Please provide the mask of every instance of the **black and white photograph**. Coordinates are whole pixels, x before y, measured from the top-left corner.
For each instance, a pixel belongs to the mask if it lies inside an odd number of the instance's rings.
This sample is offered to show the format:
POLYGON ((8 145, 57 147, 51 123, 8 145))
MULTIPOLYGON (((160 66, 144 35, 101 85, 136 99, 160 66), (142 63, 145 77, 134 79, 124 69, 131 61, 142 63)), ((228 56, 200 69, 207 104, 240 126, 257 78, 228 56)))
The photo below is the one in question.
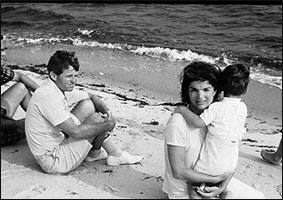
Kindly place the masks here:
POLYGON ((1 3, 1 199, 192 199, 196 198, 239 199, 282 199, 282 4, 244 3, 174 3, 108 2, 5 2, 1 3))

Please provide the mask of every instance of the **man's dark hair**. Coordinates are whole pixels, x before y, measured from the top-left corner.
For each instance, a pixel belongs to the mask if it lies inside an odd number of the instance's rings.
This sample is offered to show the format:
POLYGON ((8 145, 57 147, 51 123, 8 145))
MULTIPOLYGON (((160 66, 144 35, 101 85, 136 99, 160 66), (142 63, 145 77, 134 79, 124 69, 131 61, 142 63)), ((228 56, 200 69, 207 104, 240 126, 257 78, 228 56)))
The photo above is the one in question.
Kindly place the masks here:
POLYGON ((52 70, 55 74, 59 75, 62 74, 64 69, 68 69, 70 64, 77 72, 79 69, 79 63, 77 57, 75 57, 75 52, 70 52, 63 50, 57 50, 50 58, 47 67, 48 72, 49 74, 52 70))

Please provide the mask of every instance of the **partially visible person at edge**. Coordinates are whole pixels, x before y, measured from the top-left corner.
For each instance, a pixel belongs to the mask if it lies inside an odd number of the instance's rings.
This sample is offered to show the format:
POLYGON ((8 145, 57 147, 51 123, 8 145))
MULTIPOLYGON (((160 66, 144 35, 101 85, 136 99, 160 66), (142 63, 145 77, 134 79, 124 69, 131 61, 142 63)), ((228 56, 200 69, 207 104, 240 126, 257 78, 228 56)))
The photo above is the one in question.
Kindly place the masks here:
POLYGON ((50 58, 47 67, 50 81, 49 83, 37 89, 31 99, 27 112, 25 126, 27 141, 30 149, 36 161, 41 167, 43 171, 54 174, 61 173, 67 173, 77 168, 84 160, 89 161, 95 161, 105 159, 108 165, 132 164, 140 162, 143 156, 134 156, 125 151, 123 151, 112 142, 110 132, 114 129, 116 122, 110 110, 102 100, 96 95, 79 90, 74 89, 77 73, 80 67, 78 59, 75 55, 75 52, 70 52, 63 50, 57 50, 50 58))
MULTIPOLYGON (((266 149, 264 149, 261 151, 261 155, 264 160, 269 163, 274 165, 278 166, 282 165, 282 137, 281 135, 281 139, 279 143, 279 146, 278 146, 276 151, 270 151, 266 149)), ((282 134, 282 129, 281 132, 282 134)))
MULTIPOLYGON (((197 115, 185 106, 180 106, 174 111, 181 113, 187 122, 197 128, 202 128, 207 127, 208 130, 206 136, 199 158, 193 169, 200 172, 212 175, 220 175, 227 171, 236 171, 239 151, 239 143, 243 135, 246 131, 245 126, 245 122, 247 115, 247 107, 245 103, 241 101, 241 97, 247 92, 249 80, 250 70, 248 66, 241 64, 233 64, 227 66, 221 74, 220 84, 221 92, 224 91, 224 97, 221 101, 213 103, 207 108, 203 112, 201 115, 197 115)), ((198 184, 188 181, 189 193, 191 199, 197 199, 202 198, 194 188, 199 185, 204 192, 206 187, 207 183, 198 184)), ((233 192, 226 190, 218 196, 222 199, 231 199, 233 196, 233 192)))
POLYGON ((40 86, 32 80, 27 76, 17 71, 10 69, 6 62, 7 61, 4 44, 2 43, 3 37, 1 33, 1 91, 3 85, 11 81, 16 82, 12 86, 6 89, 1 95, 1 147, 14 144, 25 137, 25 130, 24 126, 25 120, 24 118, 17 120, 13 119, 15 113, 19 106, 20 105, 23 110, 26 111, 31 97, 33 92, 40 86))
MULTIPOLYGON (((207 130, 207 128, 196 128, 191 124, 186 122, 185 118, 179 113, 173 113, 166 124, 165 133, 164 149, 165 157, 165 167, 164 180, 162 190, 168 195, 169 199, 189 199, 188 182, 194 182, 200 184, 204 182, 214 184, 218 183, 218 186, 206 187, 206 192, 202 191, 200 187, 196 187, 197 192, 204 198, 214 198, 226 190, 226 188, 237 194, 233 196, 234 199, 241 198, 255 198, 264 199, 263 194, 242 182, 232 177, 234 172, 227 172, 221 175, 215 176, 194 171, 193 169, 199 157, 200 151, 204 142, 207 130), (243 189, 248 193, 241 193, 243 189)), ((221 70, 217 67, 205 62, 197 61, 191 63, 185 67, 180 75, 181 87, 181 98, 182 104, 199 116, 213 101, 217 101, 219 96, 218 83, 221 70)))

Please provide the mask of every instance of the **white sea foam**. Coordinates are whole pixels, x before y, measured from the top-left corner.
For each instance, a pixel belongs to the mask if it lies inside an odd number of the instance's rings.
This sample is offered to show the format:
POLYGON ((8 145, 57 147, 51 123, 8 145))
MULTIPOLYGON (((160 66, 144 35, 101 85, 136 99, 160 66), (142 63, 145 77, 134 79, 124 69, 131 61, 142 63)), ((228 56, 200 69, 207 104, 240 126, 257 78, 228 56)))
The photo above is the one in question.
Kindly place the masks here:
POLYGON ((79 28, 78 31, 80 33, 83 35, 87 35, 87 36, 91 37, 91 33, 95 32, 92 30, 83 30, 79 28))
POLYGON ((269 85, 277 87, 281 89, 282 91, 282 77, 269 76, 269 75, 264 74, 256 72, 252 72, 250 76, 251 78, 252 79, 259 82, 269 85))
MULTIPOLYGON (((53 44, 69 42, 71 44, 76 46, 87 47, 94 47, 127 51, 135 54, 157 58, 173 62, 189 62, 194 60, 205 61, 210 63, 217 64, 221 67, 224 67, 236 61, 229 59, 224 53, 218 57, 214 57, 207 55, 197 53, 190 50, 191 49, 181 51, 181 50, 167 48, 161 47, 154 47, 138 46, 126 44, 116 43, 101 43, 93 40, 87 41, 83 40, 79 37, 74 39, 69 37, 65 38, 60 38, 54 37, 48 38, 40 38, 36 39, 20 37, 18 38, 10 37, 10 39, 14 45, 18 45, 22 46, 26 44, 35 44, 35 45, 48 43, 49 44, 53 44)), ((251 68, 251 78, 262 83, 274 86, 282 89, 282 77, 269 72, 273 70, 264 68, 264 66, 258 66, 255 68, 251 68)), ((94 31, 90 30, 82 30, 78 30, 81 34, 89 36, 94 31)))

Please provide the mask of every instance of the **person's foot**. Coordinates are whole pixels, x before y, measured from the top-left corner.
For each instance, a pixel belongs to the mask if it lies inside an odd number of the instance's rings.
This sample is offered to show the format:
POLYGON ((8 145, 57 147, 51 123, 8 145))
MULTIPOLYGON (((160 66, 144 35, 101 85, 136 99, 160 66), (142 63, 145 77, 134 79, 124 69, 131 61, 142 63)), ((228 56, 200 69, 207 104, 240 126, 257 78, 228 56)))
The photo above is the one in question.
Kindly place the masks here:
POLYGON ((274 151, 262 150, 261 153, 262 158, 266 161, 274 165, 279 166, 282 164, 282 159, 278 160, 277 158, 276 160, 275 153, 274 151))
POLYGON ((106 164, 112 166, 117 165, 134 164, 140 162, 143 158, 143 156, 136 156, 135 154, 135 156, 128 153, 129 152, 124 151, 121 156, 118 157, 116 156, 109 155, 106 161, 108 163, 106 164))
POLYGON ((88 155, 85 159, 85 161, 90 162, 98 161, 99 160, 106 159, 108 156, 107 152, 103 149, 101 147, 101 149, 98 155, 95 155, 94 151, 90 150, 89 154, 88 155))

